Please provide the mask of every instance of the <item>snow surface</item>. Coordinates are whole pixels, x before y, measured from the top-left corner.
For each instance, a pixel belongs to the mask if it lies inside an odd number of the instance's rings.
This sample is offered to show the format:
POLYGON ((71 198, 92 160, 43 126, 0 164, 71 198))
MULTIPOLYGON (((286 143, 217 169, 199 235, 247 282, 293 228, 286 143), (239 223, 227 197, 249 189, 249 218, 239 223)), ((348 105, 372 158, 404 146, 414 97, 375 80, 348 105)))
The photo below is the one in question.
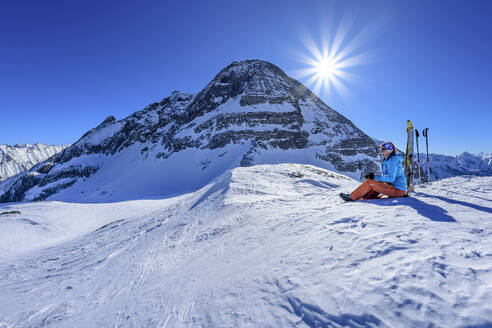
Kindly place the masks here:
POLYGON ((0 211, 20 211, 22 215, 1 215, 0 221, 0 327, 365 327, 490 327, 492 321, 492 177, 457 177, 417 186, 414 197, 342 203, 337 193, 354 189, 359 183, 348 177, 312 166, 296 164, 281 164, 236 168, 226 172, 198 191, 170 198, 94 204, 52 202, 1 204, 0 211))

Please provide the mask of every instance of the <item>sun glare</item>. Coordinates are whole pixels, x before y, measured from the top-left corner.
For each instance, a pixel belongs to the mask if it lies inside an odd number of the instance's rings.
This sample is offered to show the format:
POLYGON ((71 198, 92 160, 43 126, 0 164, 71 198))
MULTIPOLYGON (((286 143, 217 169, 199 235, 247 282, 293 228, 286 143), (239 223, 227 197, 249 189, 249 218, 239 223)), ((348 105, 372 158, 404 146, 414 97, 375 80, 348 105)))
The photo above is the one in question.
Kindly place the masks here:
POLYGON ((336 92, 343 97, 348 97, 350 93, 346 85, 351 82, 357 77, 354 73, 347 70, 350 67, 361 65, 367 58, 366 54, 360 52, 360 47, 364 42, 365 37, 361 33, 349 34, 350 24, 342 24, 339 25, 332 38, 327 38, 322 41, 320 46, 315 42, 310 33, 306 33, 302 41, 309 53, 300 53, 300 60, 308 66, 294 73, 300 79, 315 93, 319 95, 331 96, 332 90, 336 92))
POLYGON ((327 79, 332 79, 332 76, 337 73, 336 72, 336 63, 335 63, 331 60, 327 58, 323 58, 318 62, 316 63, 316 67, 320 76, 320 78, 327 79))

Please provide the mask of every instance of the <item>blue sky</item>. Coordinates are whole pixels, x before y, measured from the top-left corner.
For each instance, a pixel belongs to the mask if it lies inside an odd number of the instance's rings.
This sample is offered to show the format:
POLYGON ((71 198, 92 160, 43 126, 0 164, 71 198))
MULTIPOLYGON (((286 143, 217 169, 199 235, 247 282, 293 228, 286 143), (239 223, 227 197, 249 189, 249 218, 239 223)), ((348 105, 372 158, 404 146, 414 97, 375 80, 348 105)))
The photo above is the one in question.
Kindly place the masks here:
POLYGON ((404 149, 406 120, 411 119, 417 129, 429 128, 430 151, 454 155, 463 151, 492 153, 492 144, 489 130, 492 119, 492 44, 491 1, 254 1, 226 1, 5 1, 0 4, 0 106, 1 115, 0 144, 9 144, 42 142, 52 144, 72 143, 111 114, 120 119, 168 95, 174 90, 197 93, 223 68, 235 60, 250 59, 267 59, 311 88, 307 78, 299 78, 299 69, 307 67, 300 56, 310 54, 305 45, 308 35, 320 48, 323 41, 332 41, 337 32, 346 27, 348 32, 340 47, 354 48, 353 55, 364 59, 358 65, 344 69, 354 77, 344 80, 345 91, 336 92, 333 87, 320 89, 319 95, 327 104, 347 117, 366 133, 377 138, 394 141, 404 149))

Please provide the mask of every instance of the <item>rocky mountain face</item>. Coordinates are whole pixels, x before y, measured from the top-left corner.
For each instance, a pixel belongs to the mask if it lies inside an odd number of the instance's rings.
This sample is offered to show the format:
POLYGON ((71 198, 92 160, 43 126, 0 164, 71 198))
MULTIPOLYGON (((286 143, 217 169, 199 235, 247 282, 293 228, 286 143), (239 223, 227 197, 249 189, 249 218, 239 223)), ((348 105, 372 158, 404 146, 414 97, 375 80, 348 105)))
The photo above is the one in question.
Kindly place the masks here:
POLYGON ((29 200, 53 199, 83 201, 105 201, 169 195, 192 190, 201 187, 228 169, 239 166, 249 166, 257 164, 293 162, 310 164, 343 173, 358 179, 370 171, 379 171, 378 149, 375 142, 346 118, 328 106, 302 84, 288 76, 275 65, 262 60, 247 60, 233 63, 220 72, 205 88, 195 95, 175 91, 160 102, 154 103, 122 120, 117 120, 111 116, 85 134, 74 144, 49 160, 34 166, 31 170, 0 184, 0 201, 7 202, 29 200))
POLYGON ((6 179, 29 169, 36 164, 45 160, 61 151, 70 145, 47 145, 40 143, 32 144, 0 145, 0 180, 6 179))

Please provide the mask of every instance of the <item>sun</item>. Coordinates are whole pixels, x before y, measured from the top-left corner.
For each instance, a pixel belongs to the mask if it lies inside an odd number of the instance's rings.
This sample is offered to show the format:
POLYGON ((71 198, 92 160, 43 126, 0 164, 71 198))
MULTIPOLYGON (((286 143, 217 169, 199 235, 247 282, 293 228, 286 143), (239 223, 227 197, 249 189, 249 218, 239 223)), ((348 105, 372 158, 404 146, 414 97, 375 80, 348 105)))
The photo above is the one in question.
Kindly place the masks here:
POLYGON ((337 74, 336 63, 337 62, 335 62, 329 58, 322 58, 321 60, 314 65, 318 71, 319 78, 330 80, 332 80, 335 74, 336 75, 337 74))
POLYGON ((364 39, 362 35, 356 33, 351 36, 349 26, 342 24, 332 37, 323 39, 319 44, 315 42, 310 33, 307 32, 301 40, 308 52, 306 53, 299 53, 300 61, 308 66, 294 72, 297 78, 301 80, 316 94, 331 97, 333 90, 344 98, 350 95, 347 85, 355 80, 360 80, 358 76, 350 68, 364 64, 368 59, 367 53, 361 52, 360 48, 363 43, 364 39))

